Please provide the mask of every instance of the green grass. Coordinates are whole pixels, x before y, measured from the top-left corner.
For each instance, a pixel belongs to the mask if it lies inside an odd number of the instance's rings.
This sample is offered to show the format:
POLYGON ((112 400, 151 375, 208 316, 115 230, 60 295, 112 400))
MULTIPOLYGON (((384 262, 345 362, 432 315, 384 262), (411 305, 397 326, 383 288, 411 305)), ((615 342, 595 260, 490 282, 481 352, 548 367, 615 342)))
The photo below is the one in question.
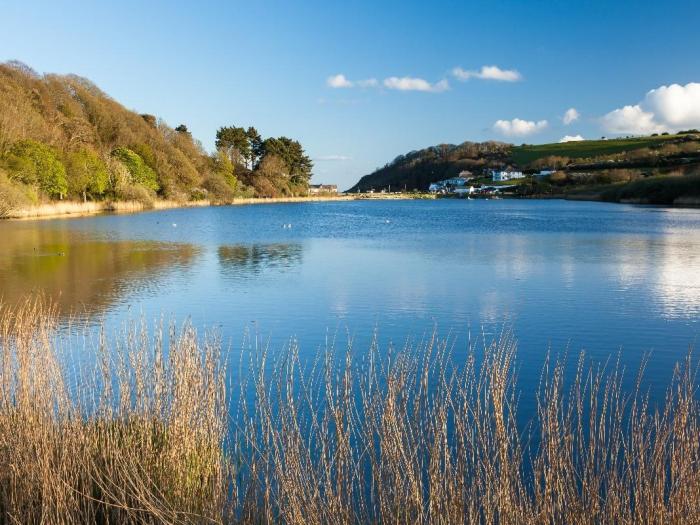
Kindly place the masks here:
POLYGON ((538 159, 551 156, 568 157, 572 159, 579 158, 586 158, 613 154, 659 145, 670 139, 679 138, 674 135, 663 135, 665 136, 601 140, 590 140, 574 142, 558 143, 535 145, 515 146, 512 151, 512 161, 519 166, 524 166, 538 159))

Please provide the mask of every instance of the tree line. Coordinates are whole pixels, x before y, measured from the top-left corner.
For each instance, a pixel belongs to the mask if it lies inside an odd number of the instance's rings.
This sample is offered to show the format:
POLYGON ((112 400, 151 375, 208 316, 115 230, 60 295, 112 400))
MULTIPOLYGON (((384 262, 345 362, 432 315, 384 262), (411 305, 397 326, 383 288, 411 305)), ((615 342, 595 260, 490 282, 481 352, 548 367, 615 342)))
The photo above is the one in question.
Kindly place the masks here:
POLYGON ((138 200, 148 204, 157 198, 184 200, 208 199, 217 202, 228 202, 237 197, 267 197, 306 195, 313 165, 300 142, 283 136, 263 138, 254 127, 223 126, 216 132, 216 151, 209 154, 183 123, 173 129, 153 115, 137 113, 126 109, 88 80, 74 75, 40 75, 24 64, 17 62, 0 63, 0 201, 18 206, 53 200, 138 200))

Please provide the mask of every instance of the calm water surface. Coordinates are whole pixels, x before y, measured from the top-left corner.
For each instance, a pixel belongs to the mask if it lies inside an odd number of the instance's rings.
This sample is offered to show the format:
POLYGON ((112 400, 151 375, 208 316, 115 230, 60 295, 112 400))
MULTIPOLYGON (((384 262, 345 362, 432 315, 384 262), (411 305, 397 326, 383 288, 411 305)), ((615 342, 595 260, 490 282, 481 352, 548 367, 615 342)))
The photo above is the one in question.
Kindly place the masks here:
POLYGON ((279 349, 294 336, 306 355, 323 346, 327 335, 355 336, 355 351, 361 352, 376 328, 383 343, 416 340, 435 330, 454 338, 457 351, 465 349, 469 337, 497 334, 504 325, 512 327, 519 342, 521 388, 534 385, 548 347, 557 352, 585 350, 598 360, 621 351, 623 363, 636 366, 642 353, 652 351, 652 364, 647 375, 651 382, 667 383, 672 365, 696 343, 700 329, 700 211, 561 201, 366 201, 185 209, 129 215, 106 215, 87 218, 0 223, 0 292, 9 303, 37 288, 58 300, 62 313, 77 312, 116 326, 131 316, 189 318, 198 327, 219 327, 225 339, 238 346, 247 330, 279 349))

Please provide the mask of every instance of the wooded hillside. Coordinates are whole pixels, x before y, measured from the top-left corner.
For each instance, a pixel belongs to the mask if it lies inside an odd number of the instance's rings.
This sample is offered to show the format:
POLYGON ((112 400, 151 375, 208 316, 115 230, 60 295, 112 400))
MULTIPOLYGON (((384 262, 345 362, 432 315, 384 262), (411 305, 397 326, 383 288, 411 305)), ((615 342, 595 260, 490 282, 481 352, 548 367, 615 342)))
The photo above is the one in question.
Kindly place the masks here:
POLYGON ((255 128, 222 127, 217 134, 217 151, 211 155, 192 136, 184 123, 173 128, 157 117, 128 110, 87 79, 74 75, 41 75, 19 62, 0 63, 0 201, 5 206, 22 206, 48 200, 136 200, 147 202, 160 198, 188 201, 202 199, 224 202, 235 197, 303 195, 307 190, 312 164, 299 142, 285 137, 263 139, 255 128))

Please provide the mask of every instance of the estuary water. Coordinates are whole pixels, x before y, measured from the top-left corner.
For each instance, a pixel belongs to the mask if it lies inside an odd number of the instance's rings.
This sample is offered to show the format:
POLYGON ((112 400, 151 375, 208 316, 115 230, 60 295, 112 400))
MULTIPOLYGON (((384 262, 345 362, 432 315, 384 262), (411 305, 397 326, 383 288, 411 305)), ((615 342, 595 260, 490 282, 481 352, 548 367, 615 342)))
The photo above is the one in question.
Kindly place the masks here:
POLYGON ((596 360, 619 356, 623 364, 636 368, 643 354, 652 353, 646 377, 652 384, 667 385, 674 362, 683 359, 700 335, 700 211, 586 202, 519 200, 418 200, 414 201, 352 201, 182 209, 127 215, 103 215, 84 218, 0 223, 0 292, 5 302, 13 303, 31 291, 40 291, 57 301, 63 317, 80 316, 115 327, 131 318, 190 320, 196 327, 217 329, 233 348, 249 333, 274 349, 284 347, 293 337, 303 355, 311 355, 334 336, 343 343, 353 337, 355 352, 363 352, 375 332, 382 345, 419 341, 436 330, 442 337, 450 337, 456 354, 463 353, 470 341, 493 337, 510 328, 518 341, 520 388, 535 387, 546 352, 576 354, 583 349, 596 360))

